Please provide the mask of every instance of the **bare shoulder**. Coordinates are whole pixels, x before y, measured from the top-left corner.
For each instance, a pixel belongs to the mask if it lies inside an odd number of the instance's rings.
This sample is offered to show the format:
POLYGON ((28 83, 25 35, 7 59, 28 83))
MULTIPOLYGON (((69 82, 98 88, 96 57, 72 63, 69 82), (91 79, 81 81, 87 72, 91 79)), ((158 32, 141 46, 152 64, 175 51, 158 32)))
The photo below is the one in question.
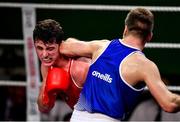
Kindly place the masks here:
POLYGON ((139 54, 134 54, 136 55, 140 55, 138 56, 137 56, 137 60, 141 65, 142 63, 142 67, 146 69, 150 69, 148 70, 153 69, 157 69, 157 66, 154 62, 143 55, 139 54))
POLYGON ((139 53, 135 53, 133 56, 132 54, 132 58, 134 58, 133 60, 137 66, 137 68, 136 66, 137 70, 141 76, 143 80, 146 80, 147 78, 151 78, 151 76, 158 76, 159 78, 159 70, 156 64, 152 61, 143 55, 139 53))
POLYGON ((130 55, 130 60, 134 60, 132 61, 135 62, 137 64, 138 64, 143 67, 153 67, 157 65, 152 61, 149 59, 144 55, 140 53, 134 53, 131 57, 130 55))
POLYGON ((135 53, 131 55, 126 58, 123 62, 121 67, 121 71, 124 78, 129 84, 134 85, 140 81, 144 81, 146 77, 148 77, 150 73, 151 75, 155 68, 156 69, 157 69, 155 64, 141 53, 135 53))

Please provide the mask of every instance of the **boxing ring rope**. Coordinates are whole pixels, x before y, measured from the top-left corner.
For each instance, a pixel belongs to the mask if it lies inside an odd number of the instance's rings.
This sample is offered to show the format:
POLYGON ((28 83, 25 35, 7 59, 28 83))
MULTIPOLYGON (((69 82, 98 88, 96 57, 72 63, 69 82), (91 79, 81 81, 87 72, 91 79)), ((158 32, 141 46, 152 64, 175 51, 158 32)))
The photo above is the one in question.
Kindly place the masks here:
MULTIPOLYGON (((77 10, 99 10, 103 11, 101 10, 116 11, 127 11, 134 8, 139 7, 143 7, 141 6, 135 6, 119 5, 93 5, 77 4, 46 4, 40 3, 42 4, 26 3, 10 3, 0 2, 0 7, 9 7, 14 8, 25 7, 29 7, 45 9, 60 9, 77 10)), ((180 12, 180 7, 176 7, 158 6, 154 7, 156 6, 142 6, 153 11, 166 12, 180 12)))
POLYGON ((145 48, 170 48, 173 49, 171 48, 176 49, 180 49, 180 43, 147 43, 145 46, 145 48))
MULTIPOLYGON (((145 46, 145 48, 167 48, 180 49, 180 43, 166 43, 160 42, 162 43, 147 43, 145 46)), ((23 40, 11 39, 0 39, 0 44, 5 45, 10 45, 8 44, 17 45, 24 45, 24 44, 23 40)))
POLYGON ((26 87, 26 85, 27 85, 25 81, 14 81, 4 80, 0 80, 0 86, 21 86, 26 87))
POLYGON ((23 40, 19 40, 13 39, 12 40, 8 39, 0 39, 0 44, 5 45, 10 45, 8 44, 17 45, 24 45, 24 41, 23 40))

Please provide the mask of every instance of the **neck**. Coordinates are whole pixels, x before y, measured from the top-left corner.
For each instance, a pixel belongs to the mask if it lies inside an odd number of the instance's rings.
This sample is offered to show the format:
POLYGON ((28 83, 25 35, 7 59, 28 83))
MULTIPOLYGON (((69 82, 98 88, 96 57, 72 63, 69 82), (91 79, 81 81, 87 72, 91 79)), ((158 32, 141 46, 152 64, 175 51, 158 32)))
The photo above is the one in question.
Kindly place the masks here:
POLYGON ((140 49, 142 51, 144 49, 145 43, 146 42, 144 42, 138 38, 133 36, 129 36, 131 35, 127 36, 122 39, 123 43, 124 43, 133 47, 140 49))
POLYGON ((65 69, 67 69, 69 66, 70 60, 71 62, 70 58, 65 57, 61 55, 60 56, 57 60, 56 62, 57 62, 55 66, 65 69))

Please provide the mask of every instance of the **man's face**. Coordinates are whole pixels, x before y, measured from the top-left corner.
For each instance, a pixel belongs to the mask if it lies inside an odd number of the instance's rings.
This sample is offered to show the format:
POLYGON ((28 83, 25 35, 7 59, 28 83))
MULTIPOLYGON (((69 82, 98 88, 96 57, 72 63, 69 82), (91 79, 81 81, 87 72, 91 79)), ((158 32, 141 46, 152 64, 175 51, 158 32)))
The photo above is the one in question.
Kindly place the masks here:
POLYGON ((42 63, 42 64, 46 66, 50 66, 54 65, 56 60, 57 60, 58 57, 59 59, 59 45, 56 43, 43 43, 43 41, 41 40, 37 40, 35 43, 35 47, 38 57, 42 63))

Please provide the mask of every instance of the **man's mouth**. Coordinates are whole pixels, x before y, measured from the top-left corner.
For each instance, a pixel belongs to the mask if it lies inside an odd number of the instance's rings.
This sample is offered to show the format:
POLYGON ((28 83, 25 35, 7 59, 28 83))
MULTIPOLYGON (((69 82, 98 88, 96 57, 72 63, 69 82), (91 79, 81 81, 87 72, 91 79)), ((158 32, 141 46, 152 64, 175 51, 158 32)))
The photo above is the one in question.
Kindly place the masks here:
POLYGON ((50 63, 51 62, 51 58, 43 58, 42 61, 46 63, 50 63))

